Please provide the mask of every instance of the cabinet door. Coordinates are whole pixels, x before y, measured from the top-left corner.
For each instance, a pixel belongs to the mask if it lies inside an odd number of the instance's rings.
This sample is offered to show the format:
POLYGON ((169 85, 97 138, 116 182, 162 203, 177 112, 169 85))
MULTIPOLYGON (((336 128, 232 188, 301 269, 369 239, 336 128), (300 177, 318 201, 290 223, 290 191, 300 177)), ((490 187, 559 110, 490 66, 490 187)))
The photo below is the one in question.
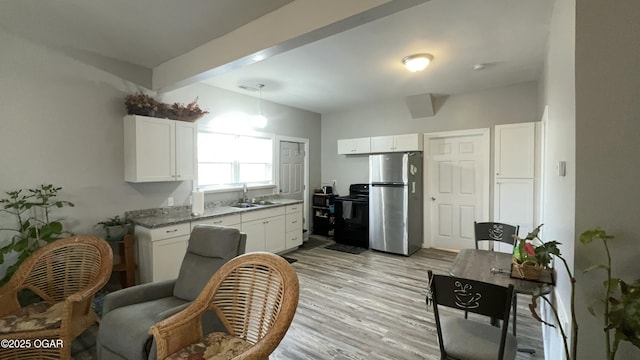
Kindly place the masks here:
POLYGON ((357 138, 353 139, 354 147, 354 153, 361 154, 370 153, 371 149, 371 142, 369 137, 364 137, 366 138, 357 138))
POLYGON ((529 179, 534 177, 535 143, 535 123, 522 123, 520 124, 495 125, 495 169, 497 178, 512 178, 529 179))
POLYGON ((266 251, 275 253, 279 252, 284 251, 286 247, 285 226, 285 216, 278 216, 265 219, 265 243, 266 251))
POLYGON ((189 236, 182 236, 153 242, 153 251, 152 255, 153 261, 153 282, 177 278, 181 264, 187 249, 189 236))
MULTIPOLYGON (((534 183, 533 179, 497 179, 494 191, 495 200, 494 205, 494 221, 520 226, 519 232, 522 237, 533 230, 534 212, 534 183)), ((512 247, 495 244, 493 246, 498 246, 498 250, 505 252, 509 252, 513 251, 512 247)))
POLYGON ((197 130, 195 124, 182 121, 175 121, 175 134, 176 138, 175 153, 176 180, 193 180, 195 176, 196 160, 196 148, 197 130))
POLYGON ((338 154, 346 154, 344 155, 352 154, 355 149, 353 139, 339 139, 338 142, 338 154))
POLYGON ((362 154, 369 153, 371 149, 371 145, 369 136, 364 138, 344 139, 338 139, 338 154, 350 155, 351 154, 362 154))
POLYGON ((125 181, 138 182, 170 181, 175 179, 175 121, 141 116, 125 116, 124 121, 125 141, 124 145, 125 161, 125 181))
POLYGON ((265 251, 265 226, 264 219, 255 220, 246 222, 242 222, 241 231, 247 235, 246 244, 246 253, 258 251, 265 251))
POLYGON ((423 151, 423 140, 422 142, 423 137, 418 134, 405 134, 403 135, 398 135, 394 136, 394 147, 393 151, 401 152, 412 151, 423 151))
POLYGON ((377 137, 371 137, 371 152, 390 152, 394 151, 394 136, 379 136, 377 137))

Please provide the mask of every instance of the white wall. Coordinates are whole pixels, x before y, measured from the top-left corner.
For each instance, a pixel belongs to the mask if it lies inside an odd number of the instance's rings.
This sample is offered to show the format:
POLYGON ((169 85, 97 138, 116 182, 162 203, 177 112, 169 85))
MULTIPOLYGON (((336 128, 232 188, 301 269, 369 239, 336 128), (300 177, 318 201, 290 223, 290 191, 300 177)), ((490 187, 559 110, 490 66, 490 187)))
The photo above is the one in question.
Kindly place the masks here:
MULTIPOLYGON (((81 62, 73 56, 0 32, 0 127, 0 197, 4 198, 5 191, 33 187, 43 183, 52 183, 64 187, 59 198, 74 201, 77 207, 54 210, 54 214, 65 216, 65 224, 76 233, 95 232, 93 225, 100 220, 126 211, 166 206, 167 197, 174 196, 177 205, 185 204, 192 189, 191 181, 179 182, 132 184, 123 181, 123 137, 122 118, 125 113, 123 101, 125 95, 137 91, 137 86, 88 63, 81 62)), ((311 155, 311 182, 313 186, 319 185, 320 115, 310 112, 266 102, 263 110, 273 118, 266 131, 310 139, 311 155)), ((198 95, 202 105, 214 114, 220 111, 236 108, 254 110, 256 98, 215 89, 194 86, 165 95, 182 102, 190 102, 198 95)), ((13 234, 0 231, 0 246, 13 234)), ((5 214, 0 213, 0 227, 12 219, 5 214)))
MULTIPOLYGON (((556 2, 552 18, 544 77, 544 103, 548 104, 548 117, 546 147, 546 157, 544 165, 545 196, 542 202, 544 214, 542 239, 546 241, 556 240, 563 244, 560 247, 562 255, 568 262, 573 272, 575 236, 575 190, 576 174, 575 151, 575 68, 574 64, 575 34, 575 0, 556 2), (554 165, 559 161, 566 161, 567 169, 565 178, 558 176, 554 165)), ((559 262, 555 265, 558 273, 555 290, 561 313, 565 320, 570 320, 570 283, 564 267, 559 262)), ((547 355, 555 356, 565 353, 559 333, 545 327, 545 340, 547 355)))
POLYGON ((538 86, 536 82, 528 82, 515 85, 466 94, 458 95, 436 100, 436 114, 431 117, 413 119, 403 98, 385 100, 367 104, 349 111, 322 115, 322 182, 330 184, 333 179, 337 180, 337 186, 339 194, 348 194, 348 184, 368 181, 368 155, 337 155, 337 140, 344 138, 412 133, 421 133, 482 128, 490 128, 493 136, 493 125, 536 121, 540 120, 538 101, 538 86))
MULTIPOLYGON (((640 278, 640 229, 638 222, 640 211, 640 194, 638 190, 640 146, 640 48, 638 41, 640 37, 640 1, 624 1, 606 2, 595 0, 576 0, 575 72, 576 76, 576 186, 575 225, 577 235, 588 228, 599 225, 617 237, 610 242, 613 261, 613 277, 620 277, 629 282, 640 278)), ((586 308, 589 300, 600 298, 603 293, 602 281, 606 278, 602 271, 584 274, 582 270, 591 264, 605 262, 602 244, 583 245, 579 242, 575 248, 575 263, 577 279, 577 307, 580 324, 578 358, 604 358, 604 340, 601 317, 596 319, 589 315, 586 308)), ((640 350, 624 342, 617 354, 616 359, 640 359, 640 350)))

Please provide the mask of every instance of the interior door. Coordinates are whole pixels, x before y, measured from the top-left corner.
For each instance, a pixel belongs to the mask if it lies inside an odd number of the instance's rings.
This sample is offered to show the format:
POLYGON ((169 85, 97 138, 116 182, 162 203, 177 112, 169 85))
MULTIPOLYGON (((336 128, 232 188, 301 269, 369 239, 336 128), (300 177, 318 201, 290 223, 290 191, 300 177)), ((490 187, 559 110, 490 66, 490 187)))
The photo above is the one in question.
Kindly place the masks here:
POLYGON ((429 182, 426 200, 430 215, 428 231, 433 247, 448 249, 462 249, 475 247, 473 221, 485 221, 487 214, 489 183, 486 179, 488 172, 488 149, 484 146, 485 134, 471 134, 469 135, 457 135, 428 138, 428 174, 429 182))
POLYGON ((280 173, 279 182, 280 195, 287 198, 303 200, 304 196, 304 144, 295 142, 285 141, 280 141, 280 173))

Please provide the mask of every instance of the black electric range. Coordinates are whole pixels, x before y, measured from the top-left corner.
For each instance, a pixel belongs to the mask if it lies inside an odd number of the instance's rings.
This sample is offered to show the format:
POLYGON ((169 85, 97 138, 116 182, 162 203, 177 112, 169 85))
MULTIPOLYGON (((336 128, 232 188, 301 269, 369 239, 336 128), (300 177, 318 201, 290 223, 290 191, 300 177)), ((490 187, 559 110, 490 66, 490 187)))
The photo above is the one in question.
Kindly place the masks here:
POLYGON ((334 199, 335 213, 335 222, 334 239, 336 243, 367 248, 369 247, 369 184, 351 184, 349 187, 349 196, 337 197, 334 199))

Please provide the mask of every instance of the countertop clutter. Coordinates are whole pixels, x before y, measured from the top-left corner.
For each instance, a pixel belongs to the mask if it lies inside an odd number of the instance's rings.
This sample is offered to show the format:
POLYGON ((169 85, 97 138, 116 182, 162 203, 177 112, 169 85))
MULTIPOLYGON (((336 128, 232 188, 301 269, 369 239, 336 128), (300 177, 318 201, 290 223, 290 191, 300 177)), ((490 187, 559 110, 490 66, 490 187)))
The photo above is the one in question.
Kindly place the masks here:
POLYGON ((242 208, 234 207, 232 203, 226 204, 206 205, 203 216, 191 216, 191 206, 180 206, 176 207, 141 210, 127 212, 127 218, 136 225, 151 229, 165 226, 178 224, 233 214, 239 214, 254 211, 302 203, 302 200, 282 198, 277 198, 273 199, 269 199, 269 204, 261 205, 257 202, 253 207, 242 208))

